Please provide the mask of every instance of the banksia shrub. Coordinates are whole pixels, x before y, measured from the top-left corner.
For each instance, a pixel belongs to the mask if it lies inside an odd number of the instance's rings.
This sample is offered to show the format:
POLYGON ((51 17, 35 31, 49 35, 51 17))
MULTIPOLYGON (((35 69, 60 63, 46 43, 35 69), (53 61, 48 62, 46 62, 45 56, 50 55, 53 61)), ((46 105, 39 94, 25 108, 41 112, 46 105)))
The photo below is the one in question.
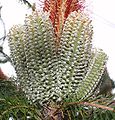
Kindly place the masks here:
MULTIPOLYGON (((44 0, 43 12, 39 12, 36 7, 31 5, 30 7, 34 8, 31 15, 26 15, 25 20, 23 25, 14 25, 10 30, 8 36, 8 40, 11 53, 11 60, 14 67, 16 71, 17 77, 15 78, 10 78, 6 81, 1 81, 0 103, 0 120, 9 119, 9 117, 16 119, 24 119, 47 120, 83 120, 81 119, 87 120, 91 119, 95 120, 104 118, 105 120, 105 116, 109 116, 110 120, 115 118, 115 115, 112 113, 115 112, 113 106, 115 101, 113 101, 112 96, 108 96, 110 92, 114 85, 107 72, 106 66, 107 56, 101 49, 97 49, 92 47, 92 43, 93 29, 92 22, 89 17, 84 11, 83 8, 84 8, 83 1, 79 0, 44 0), (108 86, 108 90, 104 90, 107 88, 108 86), (9 92, 7 90, 10 88, 9 92), (14 82, 16 85, 15 87, 14 82)), ((24 2, 28 4, 28 1, 22 1, 24 2)))
POLYGON ((89 97, 93 92, 99 83, 104 70, 107 57, 105 53, 102 50, 92 49, 92 38, 93 30, 91 22, 87 15, 82 12, 78 12, 74 11, 69 15, 64 24, 63 28, 58 37, 55 33, 54 26, 53 28, 51 20, 45 12, 41 14, 34 12, 32 15, 26 16, 24 25, 20 25, 12 27, 10 31, 8 36, 9 44, 11 52, 11 56, 17 75, 17 81, 20 85, 28 98, 31 102, 39 101, 40 104, 46 102, 52 101, 56 102, 61 101, 71 96, 79 101, 83 100, 89 97))

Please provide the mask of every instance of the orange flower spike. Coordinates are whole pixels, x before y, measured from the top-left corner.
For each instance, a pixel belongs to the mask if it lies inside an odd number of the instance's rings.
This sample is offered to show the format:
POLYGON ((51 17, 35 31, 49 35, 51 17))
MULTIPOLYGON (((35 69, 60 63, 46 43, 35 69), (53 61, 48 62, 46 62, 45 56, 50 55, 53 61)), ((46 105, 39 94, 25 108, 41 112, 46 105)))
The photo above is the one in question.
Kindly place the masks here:
POLYGON ((60 38, 63 31, 64 24, 66 20, 71 12, 81 10, 83 7, 83 3, 85 2, 80 2, 85 0, 45 0, 44 3, 43 11, 45 11, 49 12, 50 16, 49 14, 49 18, 51 19, 52 24, 54 28, 54 32, 56 37, 56 49, 58 49, 60 45, 60 38))
POLYGON ((57 37, 60 32, 60 24, 63 24, 61 23, 62 21, 62 9, 61 11, 63 2, 62 1, 64 0, 45 0, 44 5, 44 6, 43 10, 49 12, 50 14, 50 16, 49 16, 52 22, 54 29, 54 30, 56 34, 57 37))
POLYGON ((66 0, 66 5, 65 16, 64 14, 65 20, 71 12, 81 10, 83 7, 83 3, 80 3, 79 0, 66 0))
POLYGON ((81 10, 79 9, 83 8, 83 2, 80 1, 82 0, 45 0, 44 2, 44 6, 43 10, 49 12, 50 14, 50 16, 49 16, 52 22, 56 36, 59 37, 63 29, 64 24, 68 16, 71 12, 81 10))

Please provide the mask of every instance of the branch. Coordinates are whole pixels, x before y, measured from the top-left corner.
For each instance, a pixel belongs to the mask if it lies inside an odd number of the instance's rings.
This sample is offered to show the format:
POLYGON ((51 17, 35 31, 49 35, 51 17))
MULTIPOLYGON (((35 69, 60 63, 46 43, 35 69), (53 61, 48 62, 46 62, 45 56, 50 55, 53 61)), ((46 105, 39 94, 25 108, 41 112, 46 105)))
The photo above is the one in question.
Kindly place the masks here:
POLYGON ((110 111, 115 112, 114 108, 108 107, 103 105, 97 104, 90 102, 92 103, 86 102, 69 102, 71 103, 66 103, 65 106, 76 105, 83 105, 90 106, 103 109, 105 110, 109 110, 110 111))

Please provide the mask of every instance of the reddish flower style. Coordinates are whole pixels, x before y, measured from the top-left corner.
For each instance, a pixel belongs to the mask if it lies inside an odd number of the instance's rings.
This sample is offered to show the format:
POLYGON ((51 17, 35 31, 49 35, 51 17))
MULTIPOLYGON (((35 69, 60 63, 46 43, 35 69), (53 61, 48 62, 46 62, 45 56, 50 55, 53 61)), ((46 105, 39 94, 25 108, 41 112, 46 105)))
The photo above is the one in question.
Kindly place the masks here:
POLYGON ((50 14, 50 16, 49 16, 51 20, 52 24, 53 25, 55 34, 57 38, 58 43, 59 42, 60 36, 62 32, 64 24, 69 14, 74 11, 82 10, 82 8, 84 8, 83 4, 84 2, 80 0, 45 0, 44 3, 44 5, 43 10, 49 12, 50 14))

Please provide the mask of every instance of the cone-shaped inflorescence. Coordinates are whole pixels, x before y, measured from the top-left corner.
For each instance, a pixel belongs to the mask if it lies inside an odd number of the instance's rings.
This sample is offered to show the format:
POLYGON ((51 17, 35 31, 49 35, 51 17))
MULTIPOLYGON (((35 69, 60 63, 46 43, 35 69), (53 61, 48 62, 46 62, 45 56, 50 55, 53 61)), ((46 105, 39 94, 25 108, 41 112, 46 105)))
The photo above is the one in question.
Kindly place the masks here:
POLYGON ((40 103, 50 101, 56 101, 65 99, 65 98, 73 95, 78 101, 83 100, 90 96, 100 81, 101 76, 104 70, 107 57, 105 53, 101 50, 96 50, 92 49, 92 43, 91 43, 93 31, 92 29, 91 20, 84 13, 80 12, 72 12, 69 16, 65 22, 62 33, 60 36, 60 44, 57 48, 56 38, 52 24, 48 16, 44 13, 40 14, 34 13, 32 15, 26 16, 24 25, 20 26, 16 26, 12 27, 10 31, 8 36, 9 44, 11 52, 11 57, 17 74, 17 78, 18 82, 22 88, 29 100, 35 102, 37 99, 40 103))

